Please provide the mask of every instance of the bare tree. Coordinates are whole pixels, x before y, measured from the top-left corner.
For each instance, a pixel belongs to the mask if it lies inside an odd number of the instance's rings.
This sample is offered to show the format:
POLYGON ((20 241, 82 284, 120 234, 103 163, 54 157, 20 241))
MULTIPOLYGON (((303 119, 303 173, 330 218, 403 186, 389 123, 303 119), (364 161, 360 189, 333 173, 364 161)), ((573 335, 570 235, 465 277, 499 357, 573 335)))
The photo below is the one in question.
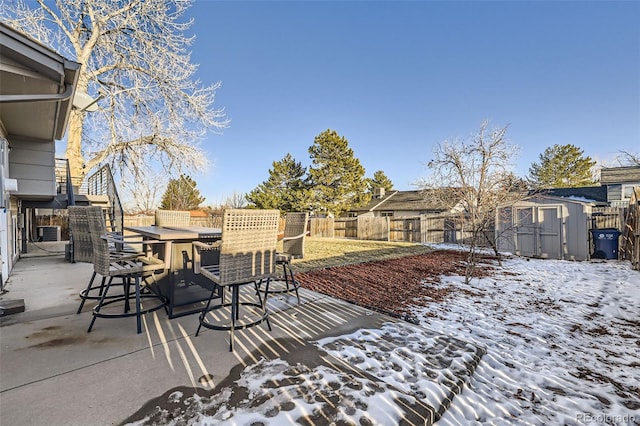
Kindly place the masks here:
POLYGON ((142 170, 137 179, 127 175, 126 171, 121 183, 123 192, 120 195, 123 200, 127 212, 141 214, 151 214, 158 208, 163 194, 168 184, 168 175, 156 172, 151 169, 147 170, 142 170))
POLYGON ((227 196, 223 204, 226 208, 243 208, 247 205, 246 194, 235 192, 228 196, 227 196))
POLYGON ((635 153, 627 151, 620 150, 618 155, 617 160, 621 166, 640 166, 640 153, 635 153))
POLYGON ((135 176, 151 164, 158 164, 172 175, 205 169, 207 162, 198 143, 208 129, 219 130, 229 125, 223 110, 213 108, 215 93, 221 83, 205 87, 193 77, 198 65, 191 63, 188 48, 195 38, 184 35, 193 22, 181 18, 193 0, 132 0, 128 1, 96 0, 17 0, 0 4, 0 15, 4 21, 82 64, 76 92, 86 93, 97 99, 95 112, 74 109, 70 115, 66 154, 73 178, 82 178, 95 166, 108 161, 115 172, 127 169, 135 176))
POLYGON ((465 231, 470 236, 465 242, 468 248, 468 253, 465 279, 466 283, 472 278, 477 261, 477 252, 480 245, 486 241, 492 246, 497 256, 498 252, 493 235, 497 207, 519 197, 521 192, 517 191, 522 183, 510 172, 519 147, 509 143, 505 138, 507 127, 488 129, 488 121, 481 124, 479 132, 469 140, 456 139, 443 141, 434 147, 433 158, 426 164, 431 173, 420 183, 425 193, 432 197, 435 193, 447 198, 442 200, 443 205, 455 205, 460 213, 458 219, 463 221, 466 227, 465 231))

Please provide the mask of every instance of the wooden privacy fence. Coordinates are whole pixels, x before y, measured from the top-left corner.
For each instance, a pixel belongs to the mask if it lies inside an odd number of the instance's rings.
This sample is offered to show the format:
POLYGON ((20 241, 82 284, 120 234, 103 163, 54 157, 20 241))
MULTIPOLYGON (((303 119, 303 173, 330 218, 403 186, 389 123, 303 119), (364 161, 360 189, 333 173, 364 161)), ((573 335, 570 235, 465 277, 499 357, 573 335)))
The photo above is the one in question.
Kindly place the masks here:
POLYGON ((620 254, 622 259, 630 260, 632 264, 633 269, 640 270, 640 187, 634 187, 622 231, 622 237, 620 243, 620 254))
POLYGON ((622 229, 622 224, 625 223, 625 218, 627 214, 627 208, 607 207, 592 207, 591 228, 594 229, 599 229, 614 228, 620 230, 622 229))
POLYGON ((309 230, 311 236, 320 237, 333 238, 335 235, 335 231, 334 218, 329 217, 325 218, 321 218, 311 217, 309 220, 309 230))
POLYGON ((395 218, 391 217, 389 218, 389 241, 418 242, 422 242, 421 229, 422 229, 420 216, 416 217, 399 217, 395 218))
MULTIPOLYGON (((456 216, 444 215, 422 215, 406 217, 383 217, 363 216, 355 218, 311 218, 310 235, 318 237, 323 236, 329 236, 337 238, 349 238, 363 240, 427 243, 450 243, 455 244, 468 242, 472 235, 468 222, 456 216), (333 234, 330 230, 333 225, 333 234)), ((489 238, 493 238, 493 230, 490 230, 489 238)), ((486 245, 484 238, 480 245, 486 245)))
POLYGON ((355 222, 357 226, 355 238, 356 237, 361 240, 390 241, 390 221, 388 217, 358 217, 355 222))
POLYGON ((471 237, 471 233, 467 230, 469 227, 465 227, 466 222, 456 217, 449 215, 420 215, 420 230, 421 238, 420 242, 427 243, 457 243, 462 242, 471 237))
MULTIPOLYGON (((424 214, 419 216, 401 217, 384 217, 362 216, 354 218, 310 217, 308 232, 313 237, 320 237, 399 242, 464 244, 469 243, 472 236, 471 228, 467 220, 456 215, 436 214, 424 214)), ((620 240, 620 258, 630 260, 634 268, 640 270, 640 187, 636 187, 629 207, 624 209, 615 207, 593 207, 590 226, 593 229, 615 228, 622 232, 620 240)), ((209 216, 205 217, 191 217, 190 226, 221 227, 222 216, 209 216)), ((137 215, 139 216, 124 216, 124 226, 146 226, 154 224, 154 216, 137 215)), ((489 229, 485 238, 481 238, 477 245, 489 247, 489 240, 495 239, 495 230, 489 229)), ((280 229, 284 229, 284 219, 282 219, 280 229)))
POLYGON ((325 219, 318 219, 319 221, 324 220, 330 220, 333 225, 333 237, 338 238, 358 238, 357 230, 358 228, 357 222, 357 218, 327 218, 325 219))

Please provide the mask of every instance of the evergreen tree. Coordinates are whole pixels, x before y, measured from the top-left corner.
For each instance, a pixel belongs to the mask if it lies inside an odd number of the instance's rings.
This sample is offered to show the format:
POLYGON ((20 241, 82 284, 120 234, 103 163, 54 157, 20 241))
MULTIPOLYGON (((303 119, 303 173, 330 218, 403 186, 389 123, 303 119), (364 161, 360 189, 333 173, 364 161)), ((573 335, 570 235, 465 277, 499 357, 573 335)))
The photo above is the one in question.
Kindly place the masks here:
POLYGON ((336 131, 328 129, 315 137, 313 145, 308 149, 313 164, 309 167, 308 175, 309 183, 314 195, 314 207, 320 212, 332 213, 338 215, 342 212, 366 204, 372 196, 367 190, 368 181, 364 178, 365 170, 348 145, 348 141, 343 137, 339 136, 336 131))
POLYGON ((205 199, 196 188, 196 182, 188 176, 182 175, 177 179, 173 179, 169 181, 167 188, 162 198, 161 204, 160 208, 170 210, 196 210, 205 199))
POLYGON ((390 191, 393 189, 393 185, 392 181, 388 178, 382 170, 379 170, 374 173, 372 180, 371 178, 368 183, 370 192, 373 193, 375 189, 382 188, 386 191, 390 191))
POLYGON ((282 212, 293 211, 304 211, 309 209, 309 190, 307 189, 304 177, 306 173, 306 169, 300 162, 296 162, 291 154, 287 154, 282 160, 273 162, 273 168, 269 170, 269 178, 252 191, 246 197, 247 201, 253 206, 263 209, 278 209, 282 212))
POLYGON ((511 172, 506 172, 502 178, 503 182, 500 184, 501 188, 500 190, 508 192, 514 192, 527 193, 529 189, 529 184, 526 179, 519 177, 515 173, 511 172))
POLYGON ((592 185, 594 182, 591 169, 597 163, 589 157, 584 157, 583 150, 571 144, 561 145, 556 144, 552 147, 548 148, 539 157, 540 163, 533 162, 529 170, 530 179, 534 187, 542 188, 579 187, 592 185))

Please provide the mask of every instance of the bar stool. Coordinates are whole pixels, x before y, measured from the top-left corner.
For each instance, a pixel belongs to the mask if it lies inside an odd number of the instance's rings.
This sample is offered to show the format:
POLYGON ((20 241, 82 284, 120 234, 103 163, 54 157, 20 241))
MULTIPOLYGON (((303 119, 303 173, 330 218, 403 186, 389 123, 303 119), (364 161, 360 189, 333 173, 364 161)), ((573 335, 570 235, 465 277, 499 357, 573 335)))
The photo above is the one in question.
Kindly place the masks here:
POLYGON ((193 242, 194 252, 194 273, 201 274, 215 284, 206 306, 201 312, 196 337, 203 327, 215 330, 230 330, 230 351, 234 350, 234 331, 246 328, 265 322, 271 332, 271 327, 268 319, 267 298, 262 299, 256 290, 257 283, 266 280, 267 286, 275 271, 275 264, 279 215, 279 210, 233 209, 226 209, 223 214, 222 239, 214 244, 208 244, 200 242, 193 242), (201 254, 202 250, 220 250, 219 264, 203 264, 201 254), (225 303, 223 295, 220 304, 210 305, 219 287, 231 289, 231 302, 225 303), (257 297, 257 300, 240 300, 241 287, 251 285, 251 290, 248 295, 257 297), (220 311, 216 321, 208 315, 210 311, 220 311), (244 308, 247 319, 240 320, 240 310, 244 308))
POLYGON ((295 292, 299 305, 300 301, 298 290, 301 284, 295 278, 291 263, 292 259, 300 259, 304 257, 305 238, 307 233, 308 213, 304 212, 288 212, 285 217, 285 224, 284 235, 282 239, 283 250, 276 253, 276 266, 282 268, 282 275, 277 277, 270 283, 272 287, 267 286, 265 289, 260 289, 260 285, 257 286, 259 290, 266 294, 278 294, 295 292))
MULTIPOLYGON (((68 206, 69 223, 72 245, 72 262, 82 262, 93 263, 93 248, 89 223, 88 211, 92 211, 103 214, 101 206, 68 206)), ((76 314, 80 314, 87 300, 99 300, 105 289, 105 279, 103 278, 101 283, 94 286, 95 279, 98 273, 94 270, 86 288, 82 290, 79 294, 81 301, 76 314)), ((119 245, 121 246, 109 245, 110 255, 115 258, 134 258, 141 254, 127 245, 119 245)), ((100 235, 107 234, 106 224, 101 231, 100 235)), ((120 297, 120 295, 110 295, 109 299, 120 297)), ((113 233, 113 235, 121 235, 119 234, 113 233)), ((110 277, 111 282, 114 277, 110 277)))
MULTIPOLYGON (((154 279, 154 284, 147 284, 146 279, 156 273, 166 269, 165 261, 144 254, 140 254, 134 257, 123 257, 113 256, 109 248, 109 244, 123 244, 123 240, 115 236, 100 233, 104 228, 104 218, 101 211, 89 210, 88 214, 93 250, 94 272, 103 276, 103 282, 109 276, 109 280, 93 310, 93 316, 87 332, 92 330, 96 318, 111 318, 136 317, 138 334, 142 332, 141 319, 142 315, 165 307, 167 303, 166 299, 161 295, 154 279), (122 278, 124 286, 123 294, 110 299, 109 292, 114 277, 122 278), (124 312, 105 312, 104 308, 108 305, 124 301, 124 312), (152 301, 152 306, 143 308, 142 299, 152 301), (135 310, 130 310, 130 300, 131 296, 135 297, 135 310), (145 293, 142 292, 141 280, 145 283, 145 287, 151 291, 145 293)), ((164 243, 157 241, 145 241, 145 244, 164 243)))

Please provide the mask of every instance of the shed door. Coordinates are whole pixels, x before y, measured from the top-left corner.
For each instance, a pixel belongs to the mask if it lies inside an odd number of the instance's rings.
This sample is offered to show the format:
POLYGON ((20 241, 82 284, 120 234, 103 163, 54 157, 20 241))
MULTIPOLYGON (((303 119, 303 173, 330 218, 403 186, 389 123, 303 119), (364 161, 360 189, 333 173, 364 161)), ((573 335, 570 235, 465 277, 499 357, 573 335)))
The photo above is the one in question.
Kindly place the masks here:
POLYGON ((561 206, 539 206, 537 209, 537 231, 539 235, 539 249, 538 256, 545 258, 558 259, 563 259, 561 231, 561 206))
POLYGON ((537 245, 534 218, 534 207, 526 207, 524 208, 514 207, 514 217, 516 233, 516 253, 521 256, 530 257, 537 256, 537 245))

